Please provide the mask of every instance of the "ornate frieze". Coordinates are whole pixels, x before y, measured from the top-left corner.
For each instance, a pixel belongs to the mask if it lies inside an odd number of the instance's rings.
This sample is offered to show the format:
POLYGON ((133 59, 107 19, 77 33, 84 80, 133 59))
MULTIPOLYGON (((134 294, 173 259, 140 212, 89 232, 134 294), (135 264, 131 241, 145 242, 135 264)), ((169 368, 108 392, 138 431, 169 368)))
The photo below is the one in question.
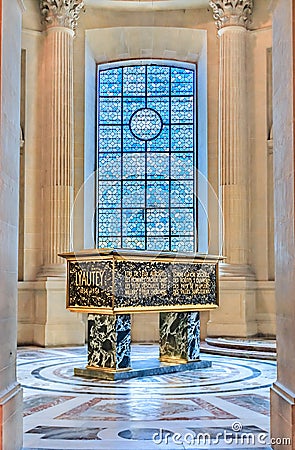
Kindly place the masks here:
POLYGON ((64 27, 69 28, 74 31, 76 29, 80 11, 84 6, 84 0, 40 0, 40 8, 42 19, 42 23, 46 28, 55 27, 64 27))
POLYGON ((216 22, 215 22, 218 29, 228 26, 234 26, 232 25, 241 26, 247 28, 251 21, 251 17, 253 9, 253 0, 209 0, 209 4, 213 10, 213 16, 216 22))

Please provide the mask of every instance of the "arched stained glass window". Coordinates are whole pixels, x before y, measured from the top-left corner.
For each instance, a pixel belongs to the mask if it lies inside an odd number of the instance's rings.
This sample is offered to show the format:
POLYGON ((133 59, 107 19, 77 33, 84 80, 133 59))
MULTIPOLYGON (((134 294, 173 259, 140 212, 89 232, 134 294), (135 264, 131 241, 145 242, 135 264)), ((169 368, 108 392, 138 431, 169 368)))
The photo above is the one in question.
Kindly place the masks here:
POLYGON ((141 63, 118 66, 98 66, 97 149, 97 190, 96 231, 97 247, 106 247, 180 251, 195 251, 196 233, 195 180, 196 143, 195 114, 195 81, 196 75, 194 66, 174 65, 162 63, 141 63))

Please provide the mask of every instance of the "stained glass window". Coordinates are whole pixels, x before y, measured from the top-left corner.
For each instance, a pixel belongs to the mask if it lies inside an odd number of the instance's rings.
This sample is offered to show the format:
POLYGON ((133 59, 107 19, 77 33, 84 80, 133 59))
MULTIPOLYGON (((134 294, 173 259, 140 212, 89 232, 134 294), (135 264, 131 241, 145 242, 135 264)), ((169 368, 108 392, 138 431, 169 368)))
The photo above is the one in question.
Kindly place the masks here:
POLYGON ((121 66, 98 66, 97 139, 97 184, 96 241, 97 247, 116 247, 153 250, 196 251, 195 163, 196 159, 195 128, 195 70, 193 66, 147 63, 142 62, 131 65, 121 66))

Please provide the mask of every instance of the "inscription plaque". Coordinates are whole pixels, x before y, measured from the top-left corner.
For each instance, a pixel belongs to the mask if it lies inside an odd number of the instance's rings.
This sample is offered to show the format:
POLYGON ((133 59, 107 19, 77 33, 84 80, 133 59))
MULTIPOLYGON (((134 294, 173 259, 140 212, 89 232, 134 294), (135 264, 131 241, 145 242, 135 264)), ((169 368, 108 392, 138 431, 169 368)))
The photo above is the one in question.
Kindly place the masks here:
POLYGON ((68 281, 69 297, 70 305, 74 307, 85 307, 90 308, 95 307, 112 307, 112 302, 113 294, 112 290, 113 278, 113 266, 112 261, 100 261, 97 265, 97 261, 69 261, 68 274, 69 276, 68 281))
POLYGON ((215 309, 218 305, 218 262, 222 257, 197 254, 164 252, 156 253, 147 251, 103 249, 97 249, 60 255, 67 258, 68 271, 67 284, 67 308, 72 311, 105 314, 117 314, 150 311, 194 311, 206 309, 215 309))

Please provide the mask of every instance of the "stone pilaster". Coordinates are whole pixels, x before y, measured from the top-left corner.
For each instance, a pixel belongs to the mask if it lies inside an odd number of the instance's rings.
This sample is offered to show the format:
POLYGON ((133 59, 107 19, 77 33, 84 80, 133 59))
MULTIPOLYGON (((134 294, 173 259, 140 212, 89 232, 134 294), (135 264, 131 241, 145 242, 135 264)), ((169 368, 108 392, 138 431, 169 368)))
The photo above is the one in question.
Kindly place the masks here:
POLYGON ((22 388, 16 378, 16 367, 17 295, 18 256, 18 216, 19 162, 20 87, 21 63, 21 43, 22 17, 23 7, 22 2, 15 0, 4 1, 0 0, 0 130, 0 267, 0 321, 1 325, 0 330, 1 353, 0 368, 0 448, 10 450, 22 450, 23 433, 22 418, 23 414, 22 395, 22 388))
POLYGON ((288 450, 295 449, 295 345, 295 331, 294 327, 295 313, 294 293, 295 289, 295 241, 294 237, 295 223, 295 128, 294 120, 295 106, 295 50, 294 46, 295 38, 295 5, 293 0, 279 0, 273 3, 273 139, 274 188, 275 245, 276 314, 277 324, 277 379, 271 389, 271 436, 274 440, 272 447, 275 450, 282 448, 288 450), (284 438, 286 443, 282 444, 284 438))
POLYGON ((71 220, 71 214, 73 203, 73 160, 74 156, 73 137, 73 40, 79 14, 83 6, 83 0, 40 0, 40 8, 42 21, 46 35, 45 39, 43 68, 44 86, 43 131, 43 168, 44 174, 43 197, 44 210, 43 214, 44 220, 44 265, 41 272, 41 277, 64 275, 65 271, 63 261, 58 257, 58 253, 70 250, 71 220))
POLYGON ((238 330, 240 335, 251 335, 257 333, 257 326, 255 320, 255 286, 253 286, 253 275, 249 266, 249 158, 247 112, 246 59, 246 50, 247 28, 250 23, 253 6, 253 0, 209 0, 217 28, 220 44, 219 101, 219 151, 221 166, 220 177, 223 217, 223 253, 227 258, 226 263, 220 265, 221 283, 221 305, 220 310, 212 313, 208 326, 209 334, 215 335, 224 334, 227 329, 238 330), (233 302, 239 302, 240 317, 232 317, 231 328, 223 315, 223 310, 232 308, 233 302), (225 284, 230 281, 230 285, 225 284))

